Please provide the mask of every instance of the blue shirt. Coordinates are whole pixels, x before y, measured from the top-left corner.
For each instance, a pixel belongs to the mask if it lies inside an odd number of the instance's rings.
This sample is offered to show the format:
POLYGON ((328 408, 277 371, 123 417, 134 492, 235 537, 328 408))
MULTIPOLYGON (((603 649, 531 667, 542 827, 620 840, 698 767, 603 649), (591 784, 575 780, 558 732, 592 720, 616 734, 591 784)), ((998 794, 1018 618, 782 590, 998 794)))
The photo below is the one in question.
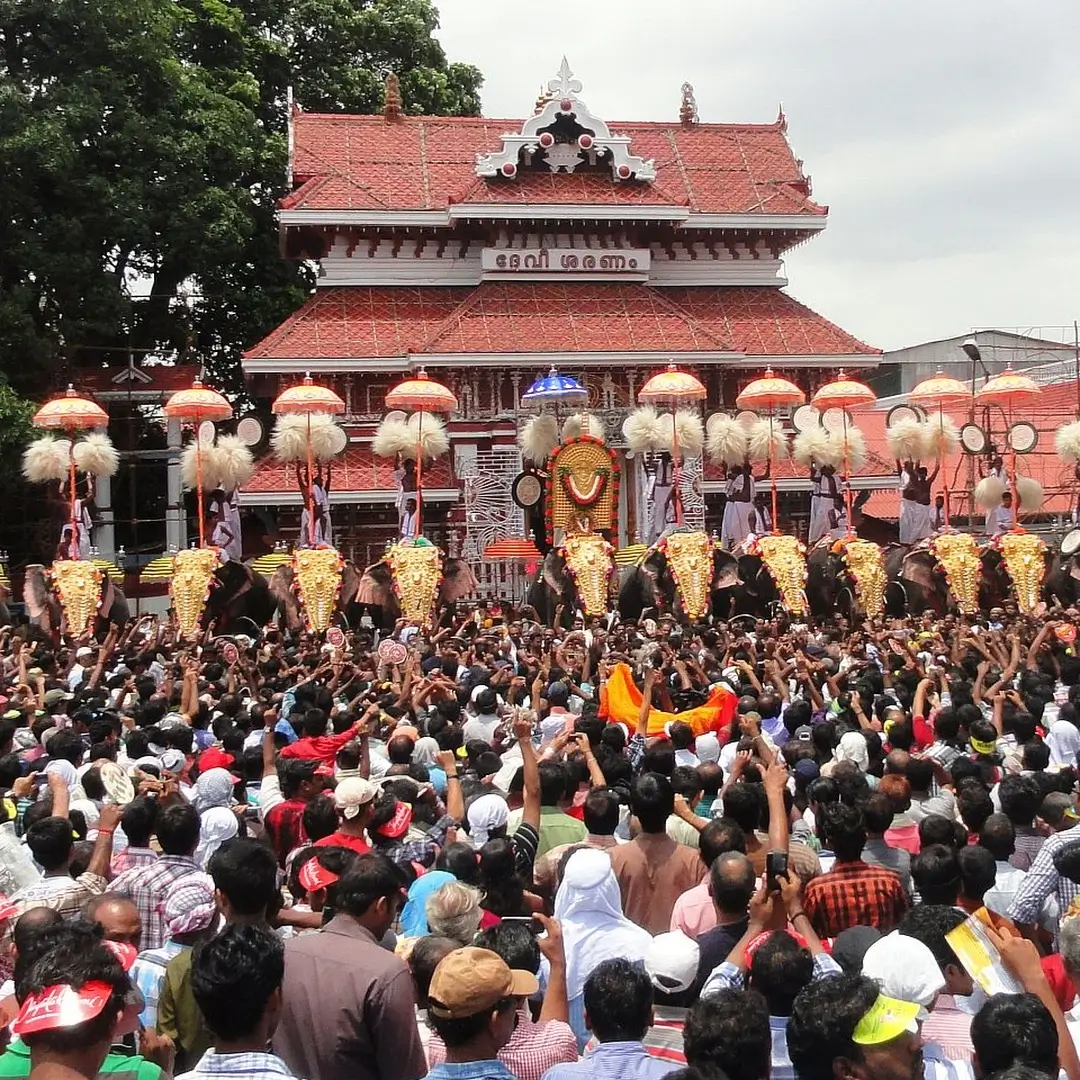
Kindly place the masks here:
POLYGON ((517 1080, 501 1061, 497 1059, 464 1063, 450 1063, 444 1062, 433 1067, 424 1080, 517 1080))
POLYGON ((645 1051, 642 1041, 602 1043, 586 1057, 575 1063, 560 1064, 552 1067, 544 1075, 543 1080, 656 1080, 683 1067, 679 1063, 652 1057, 645 1051))

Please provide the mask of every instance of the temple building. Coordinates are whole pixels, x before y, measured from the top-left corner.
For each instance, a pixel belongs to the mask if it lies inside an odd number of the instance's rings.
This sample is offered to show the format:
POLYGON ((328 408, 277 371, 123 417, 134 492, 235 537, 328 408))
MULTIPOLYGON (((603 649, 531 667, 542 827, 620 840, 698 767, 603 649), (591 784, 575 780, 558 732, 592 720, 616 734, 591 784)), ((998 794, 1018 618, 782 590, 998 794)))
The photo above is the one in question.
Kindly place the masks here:
MULTIPOLYGON (((788 143, 784 115, 767 124, 700 123, 689 85, 675 122, 606 121, 592 113, 566 60, 525 120, 403 115, 392 91, 382 115, 356 116, 294 112, 290 132, 291 192, 279 204, 280 243, 290 257, 318 262, 318 287, 302 308, 243 356, 252 393, 264 403, 308 372, 343 396, 350 444, 333 471, 330 494, 337 547, 362 565, 379 557, 398 526, 393 462, 373 457, 371 442, 389 387, 421 367, 456 391, 460 410, 450 419, 451 451, 424 471, 425 532, 449 552, 475 561, 493 539, 524 534, 522 512, 510 495, 522 466, 516 442, 522 393, 553 365, 589 389, 589 411, 603 421, 611 447, 624 446, 621 428, 642 383, 669 361, 695 373, 708 389, 705 414, 732 407, 740 387, 770 366, 811 392, 838 371, 876 367, 881 355, 788 294, 782 257, 826 228, 829 209, 812 198, 811 183, 788 143)), ((296 531, 301 497, 294 470, 266 456, 241 496, 242 504, 275 515, 285 540, 296 531)), ((723 486, 698 460, 683 469, 683 499, 688 519, 712 529, 719 521, 710 497, 723 486)), ((621 452, 623 472, 619 544, 634 542, 645 514, 641 465, 621 452)), ((810 489, 789 467, 785 487, 810 489)))

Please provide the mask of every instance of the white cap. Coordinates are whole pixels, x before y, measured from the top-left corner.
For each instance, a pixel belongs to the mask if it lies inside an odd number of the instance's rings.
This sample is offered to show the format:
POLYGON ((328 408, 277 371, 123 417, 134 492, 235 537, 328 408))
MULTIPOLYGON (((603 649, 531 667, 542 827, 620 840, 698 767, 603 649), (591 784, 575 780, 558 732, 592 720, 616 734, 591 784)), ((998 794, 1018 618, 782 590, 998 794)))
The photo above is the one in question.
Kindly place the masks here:
POLYGON ((918 939, 901 936, 897 930, 870 945, 864 956, 862 973, 875 981, 885 996, 920 1005, 924 1009, 928 1009, 945 985, 945 979, 931 950, 918 939))
POLYGON ((714 763, 719 761, 720 751, 719 739, 713 731, 707 731, 696 737, 695 744, 695 753, 701 763, 714 763))
POLYGON ((654 987, 667 994, 680 993, 690 988, 696 980, 700 959, 700 946, 681 931, 675 930, 655 936, 644 958, 644 966, 654 987))
POLYGON ((335 805, 342 813, 346 819, 351 819, 359 815, 361 808, 369 803, 374 799, 378 789, 376 785, 361 777, 347 777, 339 782, 334 792, 335 805))

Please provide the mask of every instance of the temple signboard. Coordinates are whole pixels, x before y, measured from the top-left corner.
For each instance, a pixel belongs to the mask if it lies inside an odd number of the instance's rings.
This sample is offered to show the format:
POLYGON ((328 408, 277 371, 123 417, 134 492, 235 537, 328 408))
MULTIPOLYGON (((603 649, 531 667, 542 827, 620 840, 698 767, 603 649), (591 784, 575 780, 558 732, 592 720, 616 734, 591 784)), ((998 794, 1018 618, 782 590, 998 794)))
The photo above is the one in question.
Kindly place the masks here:
POLYGON ((600 277, 644 276, 649 272, 651 252, 647 249, 561 247, 499 248, 486 248, 481 250, 481 266, 485 276, 525 277, 563 275, 586 275, 600 277))

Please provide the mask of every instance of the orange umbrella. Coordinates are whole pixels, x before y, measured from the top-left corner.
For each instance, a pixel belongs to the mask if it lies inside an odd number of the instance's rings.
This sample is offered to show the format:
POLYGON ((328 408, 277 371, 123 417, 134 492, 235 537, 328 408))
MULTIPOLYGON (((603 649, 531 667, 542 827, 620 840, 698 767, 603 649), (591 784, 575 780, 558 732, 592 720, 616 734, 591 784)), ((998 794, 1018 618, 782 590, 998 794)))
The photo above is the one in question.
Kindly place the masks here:
POLYGON ((517 538, 503 538, 488 545, 483 552, 483 559, 507 561, 526 561, 537 560, 541 557, 541 553, 533 541, 529 539, 517 538))
POLYGON ((765 375, 749 383, 735 400, 738 408, 754 410, 764 409, 769 413, 770 423, 769 456, 773 533, 778 533, 778 505, 776 481, 773 468, 773 458, 774 454, 771 428, 774 410, 779 407, 788 407, 802 404, 805 400, 805 394, 798 386, 786 379, 776 376, 770 367, 766 369, 765 375))
POLYGON ((418 450, 416 464, 416 536, 420 537, 422 526, 422 428, 424 412, 452 412, 458 408, 457 398, 449 388, 428 376, 422 367, 414 377, 404 380, 387 393, 385 401, 388 408, 415 411, 419 413, 417 434, 418 450))
POLYGON ((848 536, 852 535, 852 500, 847 442, 847 410, 857 405, 868 405, 876 402, 877 397, 873 390, 864 384, 846 377, 845 372, 841 369, 836 380, 819 388, 812 398, 812 404, 822 412, 830 408, 839 408, 843 410, 845 493, 845 502, 848 536))
MULTIPOLYGON (((232 406, 220 393, 202 384, 201 380, 195 379, 191 387, 174 393, 164 405, 165 416, 193 423, 196 427, 206 420, 217 422, 230 419, 233 414, 232 406)), ((200 547, 205 547, 204 502, 201 463, 201 443, 196 432, 197 503, 200 547)))
POLYGON ((331 389, 314 383, 308 372, 301 383, 282 391, 272 403, 272 412, 276 415, 303 415, 307 417, 307 436, 306 440, 307 466, 306 502, 309 524, 309 542, 314 548, 316 527, 313 503, 313 465, 310 432, 310 417, 314 414, 339 414, 345 411, 345 402, 331 389))
POLYGON ((669 363, 665 370, 651 377, 638 392, 638 402, 643 404, 670 403, 672 416, 673 436, 672 445, 673 491, 675 502, 676 521, 679 526, 683 523, 682 505, 679 481, 679 465, 676 418, 675 413, 677 404, 704 400, 707 394, 706 388, 693 374, 679 370, 674 363, 669 363))
POLYGON ((78 552, 78 523, 76 509, 77 498, 76 483, 76 468, 74 454, 74 439, 76 430, 102 427, 108 425, 108 414, 92 400, 77 395, 70 384, 65 394, 46 403, 34 414, 31 421, 34 426, 46 429, 65 429, 69 437, 69 505, 72 552, 78 552))
MULTIPOLYGON (((967 401, 971 395, 969 388, 959 380, 938 370, 935 375, 918 383, 908 395, 910 401, 927 406, 937 406, 939 414, 939 427, 943 428, 943 409, 945 405, 967 401)), ((950 496, 947 471, 943 471, 944 515, 944 524, 947 529, 950 525, 950 496)))
MULTIPOLYGON (((998 405, 1006 411, 1009 423, 1011 427, 1013 406, 1028 403, 1041 394, 1041 389, 1033 379, 1009 368, 999 374, 990 378, 975 394, 976 401, 989 405, 998 405)), ((1010 444, 1010 487, 1012 494, 1012 522, 1014 531, 1018 526, 1018 495, 1016 489, 1016 455, 1010 444)))

